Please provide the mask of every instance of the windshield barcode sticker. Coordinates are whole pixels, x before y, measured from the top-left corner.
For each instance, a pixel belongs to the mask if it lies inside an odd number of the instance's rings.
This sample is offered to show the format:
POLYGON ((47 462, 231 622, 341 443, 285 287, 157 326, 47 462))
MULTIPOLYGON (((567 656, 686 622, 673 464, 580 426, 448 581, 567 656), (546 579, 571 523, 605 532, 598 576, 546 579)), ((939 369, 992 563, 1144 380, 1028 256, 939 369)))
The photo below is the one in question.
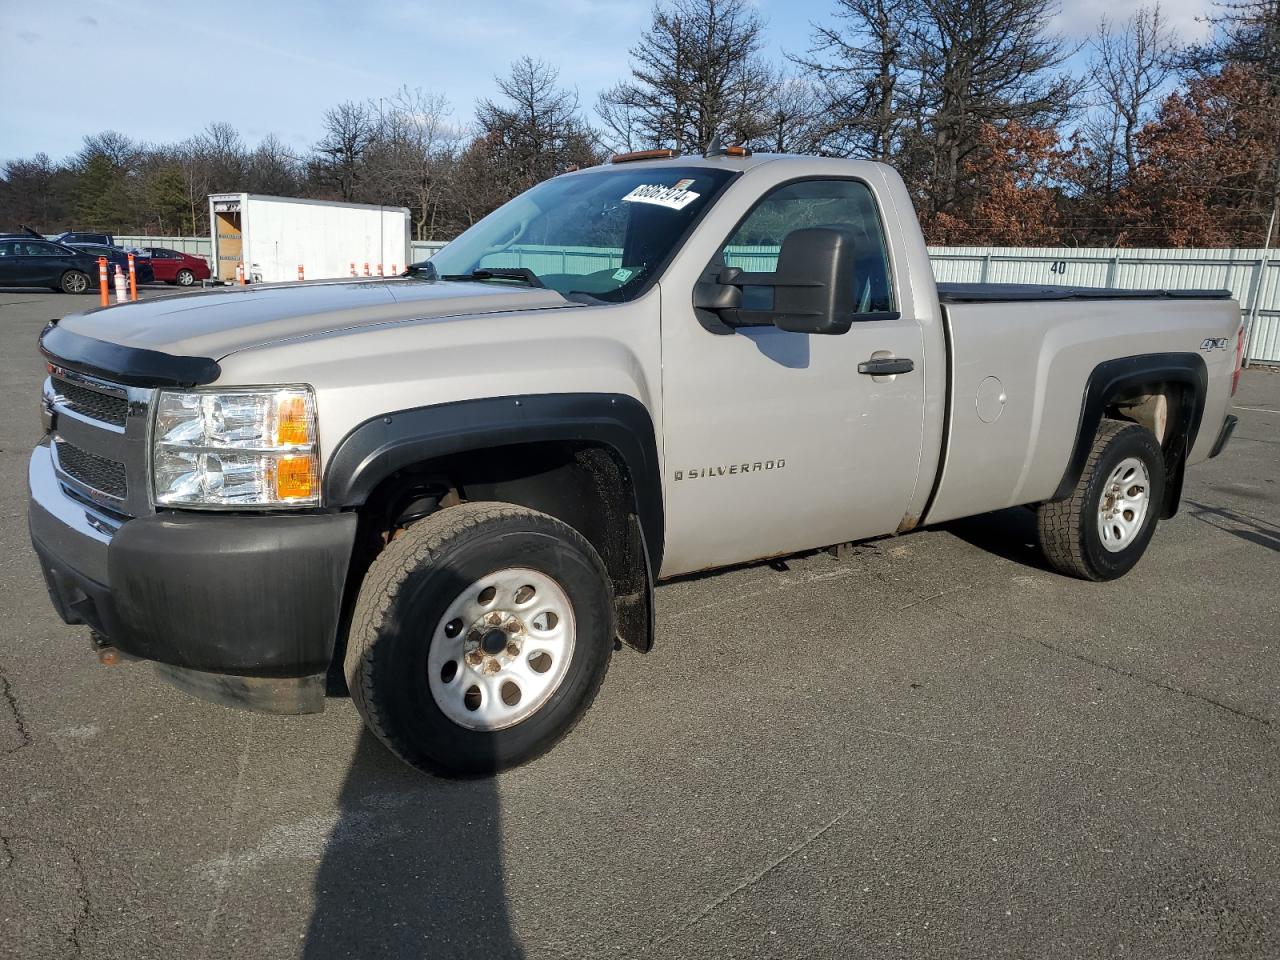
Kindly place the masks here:
POLYGON ((687 190, 687 185, 691 184, 692 180, 683 180, 671 187, 659 185, 639 185, 622 198, 623 202, 629 202, 653 204, 676 210, 680 210, 698 198, 700 194, 687 190))

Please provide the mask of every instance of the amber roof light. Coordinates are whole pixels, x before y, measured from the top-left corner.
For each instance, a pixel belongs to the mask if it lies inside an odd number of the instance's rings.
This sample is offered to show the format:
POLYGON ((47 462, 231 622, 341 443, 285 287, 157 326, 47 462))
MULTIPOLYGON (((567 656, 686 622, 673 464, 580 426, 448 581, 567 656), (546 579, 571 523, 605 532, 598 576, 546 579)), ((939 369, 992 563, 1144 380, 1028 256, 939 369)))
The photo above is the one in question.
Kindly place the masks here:
POLYGON ((752 152, 747 146, 740 144, 725 147, 721 145, 720 137, 715 136, 704 153, 704 157, 709 158, 720 156, 739 157, 752 157, 752 152))
POLYGON ((611 163, 620 163, 659 159, 670 159, 678 156, 677 150, 669 149, 653 149, 619 154, 612 156, 611 163))

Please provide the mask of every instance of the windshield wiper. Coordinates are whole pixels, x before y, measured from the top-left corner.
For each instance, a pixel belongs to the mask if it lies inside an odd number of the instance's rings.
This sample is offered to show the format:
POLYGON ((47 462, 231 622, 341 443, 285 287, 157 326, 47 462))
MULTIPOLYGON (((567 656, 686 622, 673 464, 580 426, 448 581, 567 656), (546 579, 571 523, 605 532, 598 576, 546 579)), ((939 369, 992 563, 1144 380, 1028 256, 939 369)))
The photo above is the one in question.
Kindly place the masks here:
POLYGON ((541 288, 545 288, 545 284, 541 280, 533 271, 527 268, 520 267, 516 268, 480 268, 466 274, 439 275, 438 279, 448 281, 462 281, 496 279, 522 281, 530 286, 541 288))

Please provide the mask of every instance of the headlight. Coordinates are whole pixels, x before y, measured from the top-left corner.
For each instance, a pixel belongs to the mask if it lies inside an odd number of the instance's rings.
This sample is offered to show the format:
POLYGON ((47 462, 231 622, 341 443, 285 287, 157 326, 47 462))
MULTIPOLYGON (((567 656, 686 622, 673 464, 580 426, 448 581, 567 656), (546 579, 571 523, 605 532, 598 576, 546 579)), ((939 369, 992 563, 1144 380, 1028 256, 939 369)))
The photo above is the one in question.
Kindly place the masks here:
POLYGON ((153 431, 153 483, 155 503, 164 505, 225 508, 246 507, 309 506, 319 505, 319 479, 314 395, 309 387, 236 390, 217 392, 159 392, 153 431))

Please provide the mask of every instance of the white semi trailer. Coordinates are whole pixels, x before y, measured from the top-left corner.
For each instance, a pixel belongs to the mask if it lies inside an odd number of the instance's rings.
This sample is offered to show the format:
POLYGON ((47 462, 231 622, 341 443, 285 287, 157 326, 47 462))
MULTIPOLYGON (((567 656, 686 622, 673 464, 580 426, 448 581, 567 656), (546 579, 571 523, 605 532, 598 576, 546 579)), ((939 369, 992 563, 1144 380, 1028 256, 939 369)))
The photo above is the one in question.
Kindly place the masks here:
POLYGON ((243 263, 246 280, 253 282, 297 281, 301 266, 305 279, 327 279, 365 274, 366 266, 372 275, 402 270, 411 261, 409 209, 400 207, 311 200, 237 193, 209 195, 209 203, 215 277, 228 283, 237 280, 237 267, 243 263))

